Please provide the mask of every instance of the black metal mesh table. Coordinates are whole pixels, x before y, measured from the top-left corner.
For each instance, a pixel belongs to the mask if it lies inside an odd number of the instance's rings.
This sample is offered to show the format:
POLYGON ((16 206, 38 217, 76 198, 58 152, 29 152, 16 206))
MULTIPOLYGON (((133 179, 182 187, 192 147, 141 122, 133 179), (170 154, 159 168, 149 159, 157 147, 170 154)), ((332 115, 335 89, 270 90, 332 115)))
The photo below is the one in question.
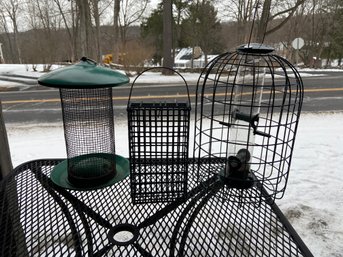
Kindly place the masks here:
POLYGON ((212 185, 213 190, 203 190, 205 187, 196 183, 190 166, 187 197, 186 201, 177 201, 170 203, 154 203, 133 205, 130 196, 129 178, 113 186, 93 191, 75 191, 62 189, 54 185, 49 178, 52 168, 62 160, 37 160, 22 165, 16 168, 14 174, 6 178, 0 185, 0 256, 148 256, 286 256, 312 256, 307 248, 275 204, 265 199, 259 206, 242 204, 225 200, 217 196, 223 189, 212 181, 206 181, 212 185))

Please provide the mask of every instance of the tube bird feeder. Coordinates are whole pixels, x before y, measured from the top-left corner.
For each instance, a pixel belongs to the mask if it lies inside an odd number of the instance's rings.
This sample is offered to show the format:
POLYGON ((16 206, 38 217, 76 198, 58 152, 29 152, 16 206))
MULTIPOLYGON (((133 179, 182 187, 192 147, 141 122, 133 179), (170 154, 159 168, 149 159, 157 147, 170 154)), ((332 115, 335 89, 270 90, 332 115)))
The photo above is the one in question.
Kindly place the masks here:
POLYGON ((55 70, 39 78, 38 83, 42 85, 59 89, 61 101, 67 157, 67 160, 56 166, 52 172, 51 178, 54 183, 65 188, 86 190, 99 188, 107 186, 117 182, 128 176, 129 170, 128 161, 119 155, 115 155, 114 119, 112 97, 112 88, 129 82, 128 77, 122 73, 106 68, 98 66, 95 62, 85 57, 83 57, 79 63, 68 67, 55 70))

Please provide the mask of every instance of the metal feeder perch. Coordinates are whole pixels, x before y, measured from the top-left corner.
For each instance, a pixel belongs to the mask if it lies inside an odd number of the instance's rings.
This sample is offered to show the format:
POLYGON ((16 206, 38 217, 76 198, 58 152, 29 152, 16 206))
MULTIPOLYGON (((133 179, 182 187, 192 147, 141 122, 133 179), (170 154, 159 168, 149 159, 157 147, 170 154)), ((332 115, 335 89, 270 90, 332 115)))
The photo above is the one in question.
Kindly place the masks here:
POLYGON ((67 156, 67 160, 56 166, 52 172, 51 177, 52 181, 59 186, 71 189, 87 190, 99 188, 107 186, 117 182, 128 176, 128 161, 121 156, 115 155, 114 124, 112 97, 112 87, 118 86, 129 82, 128 76, 110 69, 98 66, 95 62, 87 58, 83 57, 79 63, 71 66, 53 71, 43 76, 38 80, 39 84, 50 87, 59 88, 61 100, 67 156))
POLYGON ((235 199, 241 202, 257 202, 261 200, 261 195, 251 195, 250 189, 263 186, 272 200, 282 197, 286 187, 292 156, 295 139, 303 98, 303 84, 299 74, 292 64, 283 58, 272 53, 274 49, 264 45, 255 43, 238 47, 236 51, 225 53, 219 56, 209 63, 202 72, 198 81, 196 99, 196 114, 194 156, 198 158, 198 170, 197 177, 201 182, 216 177, 224 185, 220 195, 226 199, 235 199))
POLYGON ((168 202, 185 199, 187 188, 188 155, 190 111, 191 109, 188 88, 186 81, 178 72, 171 70, 181 77, 185 85, 186 94, 180 96, 186 99, 185 103, 173 101, 165 102, 144 102, 138 97, 134 97, 134 91, 139 90, 139 86, 135 84, 141 76, 147 71, 165 69, 171 69, 163 67, 147 69, 137 76, 132 84, 127 108, 128 116, 130 166, 131 192, 133 203, 168 202))

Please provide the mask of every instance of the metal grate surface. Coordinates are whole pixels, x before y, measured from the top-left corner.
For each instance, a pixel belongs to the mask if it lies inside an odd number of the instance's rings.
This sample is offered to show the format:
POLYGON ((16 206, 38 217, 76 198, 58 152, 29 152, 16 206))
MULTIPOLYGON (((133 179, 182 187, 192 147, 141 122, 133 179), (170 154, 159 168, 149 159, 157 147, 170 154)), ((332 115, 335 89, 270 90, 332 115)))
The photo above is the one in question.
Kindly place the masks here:
MULTIPOLYGON (((214 178, 205 182, 210 190, 203 190, 204 185, 199 186, 193 179, 189 180, 187 199, 182 202, 178 201, 170 203, 155 203, 135 205, 131 202, 129 179, 100 190, 88 191, 75 191, 58 188, 49 179, 50 172, 59 160, 40 160, 21 165, 12 176, 6 178, 0 185, 0 256, 130 256, 138 257, 143 256, 255 256, 313 256, 289 225, 274 203, 270 205, 264 199, 259 206, 239 204, 235 201, 224 201, 215 195, 222 193, 223 187, 214 178), (117 234, 114 241, 110 233, 122 228, 124 235, 117 234), (131 243, 126 241, 130 233, 137 235, 131 243)), ((257 187, 251 194, 259 194, 257 187)), ((192 164, 189 173, 193 173, 192 164)))

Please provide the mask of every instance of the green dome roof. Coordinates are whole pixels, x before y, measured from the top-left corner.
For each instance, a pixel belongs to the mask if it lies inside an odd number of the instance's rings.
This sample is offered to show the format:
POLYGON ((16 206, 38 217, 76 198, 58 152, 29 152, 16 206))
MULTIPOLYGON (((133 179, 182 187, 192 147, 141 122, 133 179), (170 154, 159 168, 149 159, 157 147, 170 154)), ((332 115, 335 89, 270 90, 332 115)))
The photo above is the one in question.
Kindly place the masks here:
POLYGON ((93 61, 85 57, 83 57, 79 63, 52 71, 42 76, 38 80, 38 84, 45 86, 59 88, 94 88, 115 87, 129 82, 129 79, 126 75, 112 69, 99 66, 93 61))

